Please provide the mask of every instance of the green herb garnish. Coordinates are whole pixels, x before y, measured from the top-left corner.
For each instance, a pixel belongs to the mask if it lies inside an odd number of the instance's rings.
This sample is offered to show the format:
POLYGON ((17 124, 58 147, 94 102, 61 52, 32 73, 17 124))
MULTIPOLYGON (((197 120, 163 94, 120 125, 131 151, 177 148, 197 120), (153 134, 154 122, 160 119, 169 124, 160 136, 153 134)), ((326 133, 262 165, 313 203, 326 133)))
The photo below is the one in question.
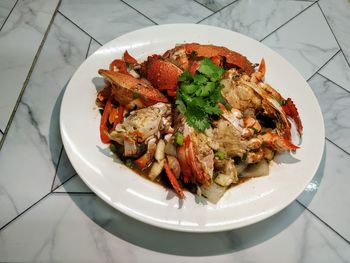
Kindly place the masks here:
POLYGON ((244 160, 244 162, 247 158, 247 153, 245 152, 242 157, 242 160, 244 160))
POLYGON ((126 159, 125 161, 125 165, 130 168, 134 167, 133 166, 133 163, 131 159, 126 159))
POLYGON ((225 153, 221 151, 217 151, 216 153, 215 151, 215 157, 216 157, 220 160, 224 160, 225 158, 225 153))
POLYGON ((255 135, 256 133, 257 135, 258 131, 256 128, 252 127, 252 128, 254 132, 255 135))
POLYGON ((138 98, 139 97, 139 93, 137 92, 133 92, 133 98, 138 98))
POLYGON ((115 144, 111 143, 109 146, 109 147, 111 151, 112 152, 116 154, 117 153, 117 149, 115 144))
POLYGON ((210 116, 220 116, 222 112, 218 106, 218 103, 222 103, 226 108, 230 109, 230 106, 221 94, 222 87, 219 82, 225 71, 224 69, 216 65, 209 59, 207 57, 201 61, 198 69, 194 76, 193 76, 186 70, 178 79, 181 83, 177 93, 176 104, 181 113, 182 113, 186 116, 188 124, 200 132, 210 127, 210 116))
POLYGON ((176 144, 181 146, 183 144, 184 138, 183 134, 179 132, 176 132, 175 135, 175 142, 176 144))

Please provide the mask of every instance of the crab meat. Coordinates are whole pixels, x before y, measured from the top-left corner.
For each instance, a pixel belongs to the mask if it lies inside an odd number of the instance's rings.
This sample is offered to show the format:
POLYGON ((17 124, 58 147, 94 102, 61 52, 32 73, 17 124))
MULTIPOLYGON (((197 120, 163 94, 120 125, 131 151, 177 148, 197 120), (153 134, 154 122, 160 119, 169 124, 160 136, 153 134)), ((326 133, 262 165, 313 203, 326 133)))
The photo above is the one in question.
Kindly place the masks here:
POLYGON ((159 103, 153 105, 146 108, 139 109, 131 112, 129 116, 125 118, 123 122, 117 125, 115 131, 112 131, 110 135, 111 139, 119 143, 120 144, 124 145, 124 156, 132 156, 137 150, 136 143, 142 143, 147 144, 153 138, 157 138, 161 134, 168 132, 171 122, 171 108, 170 104, 163 103, 159 102, 159 103), (168 125, 164 125, 165 122, 168 125))
MULTIPOLYGON (((244 122, 243 137, 248 138, 254 137, 254 132, 260 132, 261 126, 258 120, 252 117, 257 115, 259 113, 272 120, 276 127, 270 132, 271 136, 265 139, 264 142, 268 143, 272 148, 279 151, 294 150, 298 148, 291 141, 291 125, 287 117, 286 111, 280 103, 280 99, 282 99, 279 93, 270 86, 261 82, 255 83, 252 81, 241 75, 235 77, 231 77, 236 73, 233 71, 226 74, 226 77, 220 82, 224 87, 222 90, 222 95, 233 108, 241 111, 245 115, 244 122)), ((288 101, 289 105, 288 108, 292 112, 291 115, 297 116, 297 111, 290 105, 295 105, 290 101, 288 101)), ((224 111, 223 117, 230 121, 225 115, 227 111, 224 111)), ((259 152, 258 157, 262 156, 259 152)), ((235 124, 231 121, 232 124, 235 124)))

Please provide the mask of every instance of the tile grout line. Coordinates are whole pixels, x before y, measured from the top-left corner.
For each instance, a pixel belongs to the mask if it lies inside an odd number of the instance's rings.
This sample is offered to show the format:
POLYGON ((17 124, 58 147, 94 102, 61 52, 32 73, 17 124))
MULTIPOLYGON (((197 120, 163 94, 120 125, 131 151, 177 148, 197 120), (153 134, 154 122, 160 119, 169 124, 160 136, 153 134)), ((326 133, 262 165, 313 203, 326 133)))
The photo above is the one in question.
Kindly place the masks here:
POLYGON ((291 18, 289 19, 274 30, 273 31, 269 33, 264 37, 260 40, 258 41, 260 42, 264 41, 264 40, 283 27, 295 18, 306 11, 307 10, 316 4, 319 1, 317 1, 312 3, 307 7, 291 18))
POLYGON ((239 0, 234 0, 234 1, 224 6, 211 14, 206 17, 202 19, 195 23, 197 24, 201 22, 214 15, 215 14, 219 13, 221 11, 227 7, 233 4, 239 0))
POLYGON ((326 222, 322 219, 315 213, 302 203, 297 199, 296 200, 298 204, 299 202, 299 206, 300 205, 306 210, 310 213, 321 222, 331 230, 335 233, 347 243, 350 244, 350 241, 348 240, 332 227, 326 222))
POLYGON ((84 33, 91 38, 100 45, 102 46, 103 44, 101 43, 92 36, 86 31, 73 21, 65 15, 59 10, 57 10, 57 14, 58 13, 61 15, 71 23, 74 25, 84 33))
POLYGON ((50 192, 49 192, 27 208, 12 219, 4 225, 1 228, 0 226, 0 231, 2 230, 14 221, 19 217, 21 216, 36 205, 52 193, 50 192))
POLYGON ((21 101, 22 97, 31 77, 31 75, 34 70, 35 66, 40 54, 48 35, 59 7, 61 2, 61 0, 59 0, 55 10, 52 16, 44 35, 42 40, 34 57, 30 68, 27 74, 27 76, 25 80, 22 85, 22 87, 17 99, 14 107, 11 114, 4 131, 2 139, 0 141, 0 150, 1 150, 8 132, 12 123, 13 120, 16 112, 21 101))
POLYGON ((98 196, 93 192, 52 192, 52 194, 62 195, 66 195, 64 194, 69 195, 91 195, 98 196))
POLYGON ((350 93, 350 91, 341 86, 332 80, 322 74, 318 72, 317 74, 318 74, 324 78, 328 81, 332 83, 338 87, 349 93, 350 93))
POLYGON ((120 1, 134 10, 138 13, 140 14, 149 20, 156 25, 158 25, 158 23, 157 23, 147 16, 135 8, 134 7, 123 0, 120 0, 120 1))
POLYGON ((52 193, 54 193, 55 190, 59 188, 59 187, 63 185, 75 176, 77 175, 76 171, 75 173, 59 185, 52 189, 51 192, 52 193))
POLYGON ((325 139, 341 150, 345 153, 350 156, 350 153, 341 147, 326 136, 325 135, 325 139))
POLYGON ((341 45, 340 45, 338 40, 334 32, 333 31, 333 30, 329 23, 327 18, 318 2, 317 3, 317 4, 324 18, 325 19, 328 26, 331 32, 339 47, 344 56, 345 59, 349 67, 350 67, 350 64, 347 58, 344 54, 342 50, 342 49, 341 45))
POLYGON ((92 41, 92 40, 91 36, 89 42, 85 57, 85 60, 88 56, 89 52, 92 41))
POLYGON ((58 189, 59 187, 66 183, 70 180, 76 175, 78 174, 76 173, 74 174, 65 181, 55 188, 53 190, 53 186, 51 189, 51 193, 58 189))
POLYGON ((318 75, 318 72, 332 60, 340 51, 340 50, 341 49, 337 50, 337 52, 330 57, 321 67, 317 70, 306 80, 307 82, 311 80, 317 73, 318 75))
POLYGON ((212 12, 216 12, 205 5, 200 2, 196 1, 198 0, 194 0, 192 1, 202 6, 208 10, 212 12))
POLYGON ((5 19, 3 23, 0 28, 0 32, 2 29, 6 23, 8 19, 12 13, 17 4, 19 0, 16 0, 15 4, 14 4, 9 13, 5 19))
POLYGON ((56 167, 55 168, 55 172, 53 180, 51 186, 51 193, 53 190, 53 188, 55 180, 57 176, 58 169, 61 159, 63 151, 63 144, 61 147, 59 156, 56 167))

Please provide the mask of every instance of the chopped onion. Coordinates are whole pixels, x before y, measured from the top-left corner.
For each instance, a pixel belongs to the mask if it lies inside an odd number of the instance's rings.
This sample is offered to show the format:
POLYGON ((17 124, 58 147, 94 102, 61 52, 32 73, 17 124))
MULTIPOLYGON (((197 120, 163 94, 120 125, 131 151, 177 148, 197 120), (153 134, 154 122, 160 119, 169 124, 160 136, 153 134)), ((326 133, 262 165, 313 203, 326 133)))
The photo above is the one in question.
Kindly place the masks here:
POLYGON ((233 182, 233 178, 232 174, 225 174, 219 173, 217 177, 215 179, 215 183, 222 186, 228 186, 232 184, 233 182))
POLYGON ((157 144, 157 146, 155 154, 155 159, 158 161, 160 161, 164 159, 165 157, 165 151, 164 153, 165 148, 165 144, 164 140, 161 139, 157 144))
POLYGON ((177 153, 176 148, 174 144, 170 142, 168 142, 167 144, 166 142, 165 149, 166 150, 164 150, 167 155, 169 155, 177 157, 177 153))
POLYGON ((133 69, 132 68, 129 72, 129 74, 133 76, 135 78, 140 78, 140 75, 133 69))
POLYGON ((165 159, 164 159, 159 162, 154 162, 152 165, 149 173, 148 176, 152 181, 156 179, 155 178, 159 176, 162 171, 164 167, 164 165, 165 159))

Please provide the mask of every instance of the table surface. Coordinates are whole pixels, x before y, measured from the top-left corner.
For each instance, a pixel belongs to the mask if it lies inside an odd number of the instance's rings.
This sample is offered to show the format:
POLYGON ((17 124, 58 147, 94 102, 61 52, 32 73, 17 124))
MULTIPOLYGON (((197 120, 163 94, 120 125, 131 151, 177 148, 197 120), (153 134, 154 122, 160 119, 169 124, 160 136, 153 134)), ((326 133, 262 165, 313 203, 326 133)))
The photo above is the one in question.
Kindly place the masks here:
POLYGON ((293 1, 271 0, 188 0, 173 1, 169 0, 125 1, 109 0, 0 0, 0 140, 0 262, 233 262, 337 262, 350 262, 350 190, 350 117, 350 0, 293 1), (326 145, 321 165, 312 181, 298 198, 284 210, 267 220, 241 229, 218 233, 202 234, 180 233, 156 228, 137 221, 113 209, 103 202, 84 185, 70 164, 61 142, 58 119, 61 100, 64 89, 71 76, 84 59, 106 42, 129 31, 156 24, 176 23, 179 22, 207 24, 230 29, 247 35, 269 46, 290 61, 301 73, 308 82, 318 99, 324 116, 326 131, 326 145))

